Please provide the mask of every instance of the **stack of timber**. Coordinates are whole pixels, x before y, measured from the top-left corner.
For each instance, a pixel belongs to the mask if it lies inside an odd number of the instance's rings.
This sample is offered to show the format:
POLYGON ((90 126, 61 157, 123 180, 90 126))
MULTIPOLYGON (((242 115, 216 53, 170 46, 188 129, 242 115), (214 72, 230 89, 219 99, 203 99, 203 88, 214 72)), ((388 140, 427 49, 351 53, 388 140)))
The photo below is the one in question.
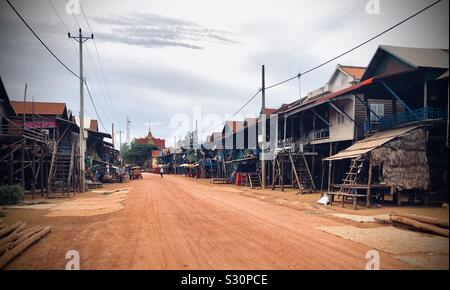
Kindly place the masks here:
POLYGON ((381 223, 387 223, 396 226, 402 227, 413 230, 428 233, 437 235, 449 238, 449 222, 441 220, 434 218, 422 216, 411 214, 395 213, 391 213, 388 220, 375 218, 375 220, 381 223))
POLYGON ((10 262, 16 257, 21 254, 29 247, 41 239, 48 234, 51 230, 51 226, 37 226, 27 227, 26 223, 22 222, 18 222, 9 226, 3 223, 0 223, 0 269, 2 269, 10 262))

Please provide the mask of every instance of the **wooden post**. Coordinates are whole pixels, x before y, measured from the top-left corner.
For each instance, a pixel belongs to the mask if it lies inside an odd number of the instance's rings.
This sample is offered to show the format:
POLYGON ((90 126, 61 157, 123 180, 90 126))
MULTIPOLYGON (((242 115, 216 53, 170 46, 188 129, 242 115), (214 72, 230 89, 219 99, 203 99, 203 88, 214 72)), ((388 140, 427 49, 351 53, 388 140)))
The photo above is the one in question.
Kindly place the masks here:
POLYGON ((31 154, 32 154, 32 196, 33 200, 35 198, 36 184, 36 169, 35 164, 36 166, 35 157, 35 153, 36 142, 33 142, 33 146, 31 154))
MULTIPOLYGON (((331 178, 332 172, 332 162, 330 159, 328 166, 328 193, 332 192, 331 191, 331 187, 332 177, 331 178)), ((332 142, 330 142, 330 148, 329 156, 331 156, 333 155, 333 151, 332 142)))
POLYGON ((282 156, 281 160, 280 173, 281 189, 282 192, 284 192, 284 156, 282 156))
POLYGON ((367 193, 366 202, 366 207, 369 208, 370 208, 371 191, 372 179, 372 159, 370 154, 370 152, 368 156, 369 158, 369 164, 368 181, 367 193))
POLYGON ((44 162, 44 152, 45 154, 44 148, 44 144, 41 144, 41 149, 40 166, 40 186, 41 196, 45 195, 44 194, 44 173, 45 169, 44 162))
POLYGON ((22 143, 21 154, 21 185, 24 191, 25 189, 25 150, 26 142, 25 139, 22 143))
POLYGON ((13 185, 14 181, 14 152, 11 152, 10 157, 10 185, 13 185))

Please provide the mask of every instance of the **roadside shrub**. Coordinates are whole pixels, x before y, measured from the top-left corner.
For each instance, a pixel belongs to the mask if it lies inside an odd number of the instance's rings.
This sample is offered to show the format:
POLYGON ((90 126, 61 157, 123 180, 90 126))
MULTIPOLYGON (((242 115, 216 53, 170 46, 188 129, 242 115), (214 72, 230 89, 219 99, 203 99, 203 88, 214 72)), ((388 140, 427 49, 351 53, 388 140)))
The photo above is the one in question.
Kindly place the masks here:
POLYGON ((22 188, 18 185, 2 185, 4 186, 0 186, 0 205, 14 205, 20 203, 24 195, 24 192, 22 188))

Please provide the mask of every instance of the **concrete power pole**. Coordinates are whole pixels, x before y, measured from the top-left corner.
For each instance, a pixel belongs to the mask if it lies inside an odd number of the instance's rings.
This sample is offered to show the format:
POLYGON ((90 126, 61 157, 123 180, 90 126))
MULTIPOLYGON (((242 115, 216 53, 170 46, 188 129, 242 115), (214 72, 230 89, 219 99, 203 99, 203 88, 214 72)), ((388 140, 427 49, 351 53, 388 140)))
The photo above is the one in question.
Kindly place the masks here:
POLYGON ((122 151, 122 137, 121 137, 123 132, 121 129, 119 132, 118 130, 119 136, 119 150, 121 158, 121 161, 122 167, 124 163, 122 151))
POLYGON ((114 149, 115 147, 115 136, 114 123, 112 123, 112 133, 111 131, 112 143, 114 149))
POLYGON ((129 143, 130 141, 130 137, 131 125, 131 121, 129 117, 127 115, 126 128, 126 143, 129 143))
POLYGON ((262 120, 261 125, 262 133, 261 154, 261 186, 263 189, 266 188, 266 171, 265 154, 266 132, 266 126, 265 105, 265 67, 266 66, 262 65, 262 86, 261 90, 262 96, 262 101, 261 112, 262 120))
POLYGON ((79 145, 80 151, 80 193, 85 191, 85 153, 84 122, 84 87, 83 66, 83 43, 88 40, 94 38, 93 34, 89 37, 82 36, 82 31, 80 27, 78 36, 72 36, 68 32, 68 37, 76 40, 79 44, 79 65, 80 97, 80 141, 79 145))

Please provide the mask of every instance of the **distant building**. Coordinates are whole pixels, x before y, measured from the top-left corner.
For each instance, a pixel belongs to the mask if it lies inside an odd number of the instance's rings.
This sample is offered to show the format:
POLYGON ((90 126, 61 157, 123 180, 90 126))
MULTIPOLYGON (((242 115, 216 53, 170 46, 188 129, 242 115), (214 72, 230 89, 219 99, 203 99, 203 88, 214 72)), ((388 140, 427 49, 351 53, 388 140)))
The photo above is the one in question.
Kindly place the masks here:
POLYGON ((165 139, 159 138, 155 138, 152 133, 150 129, 149 130, 147 136, 142 138, 135 138, 135 142, 138 144, 143 145, 152 145, 157 147, 159 149, 153 150, 152 149, 149 153, 149 159, 145 162, 146 166, 150 171, 158 167, 158 158, 162 157, 162 153, 166 148, 165 143, 165 139))
POLYGON ((161 150, 166 148, 165 143, 165 139, 157 138, 155 138, 152 134, 150 129, 146 137, 140 138, 135 138, 135 142, 138 144, 145 145, 153 145, 157 147, 161 150))

